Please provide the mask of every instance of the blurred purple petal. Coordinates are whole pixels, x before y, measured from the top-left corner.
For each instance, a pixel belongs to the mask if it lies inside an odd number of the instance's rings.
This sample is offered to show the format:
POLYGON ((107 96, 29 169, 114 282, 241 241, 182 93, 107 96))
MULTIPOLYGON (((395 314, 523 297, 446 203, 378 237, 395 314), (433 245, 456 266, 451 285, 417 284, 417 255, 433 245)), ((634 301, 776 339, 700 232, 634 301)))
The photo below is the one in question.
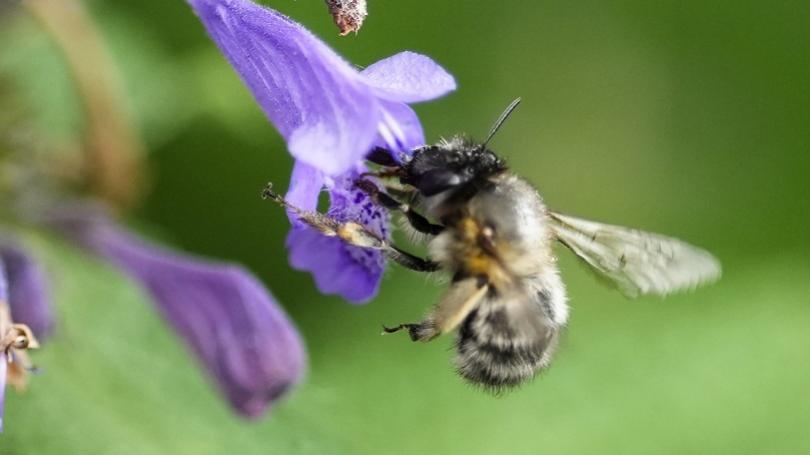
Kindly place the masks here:
POLYGON ((209 262, 154 246, 108 222, 70 219, 66 231, 84 247, 108 259, 144 286, 166 318, 192 349, 236 410, 248 417, 258 417, 277 399, 301 379, 305 366, 305 352, 299 335, 285 313, 274 301, 272 295, 249 273, 239 266, 209 262))
POLYGON ((12 317, 15 322, 28 325, 36 337, 41 341, 51 333, 54 323, 54 319, 48 281, 40 265, 20 246, 12 243, 7 239, 2 239, 0 243, 0 258, 4 262, 8 283, 8 303, 12 317))
MULTIPOLYGON (((365 303, 377 294, 384 269, 385 263, 383 255, 379 251, 349 246, 339 239, 325 236, 310 228, 295 222, 286 242, 292 267, 296 269, 312 273, 319 291, 326 294, 337 294, 352 302, 365 303)), ((335 179, 327 179, 326 184, 330 197, 330 208, 327 214, 340 221, 357 221, 382 238, 389 238, 388 215, 386 211, 372 202, 366 193, 355 187, 354 182, 366 168, 359 167, 335 179)), ((311 199, 312 193, 307 196, 311 199)))
POLYGON ((12 314, 8 303, 11 296, 12 287, 8 279, 9 275, 5 258, 0 256, 0 434, 3 430, 5 390, 7 384, 13 385, 19 391, 25 387, 27 380, 27 374, 30 369, 30 361, 25 350, 40 347, 30 328, 21 323, 12 319, 12 314), (19 336, 27 339, 25 343, 18 345, 19 336))
MULTIPOLYGON (((0 432, 3 432, 5 390, 7 377, 7 364, 8 360, 5 351, 0 350, 0 432)), ((2 258, 0 258, 0 306, 4 306, 8 300, 9 295, 8 290, 8 283, 2 258)), ((5 333, 4 323, 2 315, 0 315, 0 337, 2 337, 5 333)), ((4 312, 5 308, 0 308, 0 312, 4 312)))
POLYGON ((441 97, 456 88, 456 83, 453 77, 431 59, 423 55, 409 51, 405 51, 379 61, 367 67, 362 73, 368 83, 375 88, 378 95, 389 100, 410 103, 425 101, 441 97))
POLYGON ((0 255, 0 307, 6 305, 9 299, 9 288, 6 269, 4 258, 0 255))
POLYGON ((408 124, 399 124, 401 109, 391 106, 408 100, 421 101, 441 96, 456 86, 453 78, 427 57, 412 53, 403 53, 372 65, 368 74, 361 74, 303 27, 274 10, 257 5, 247 0, 188 0, 197 13, 212 38, 249 88, 266 114, 286 140, 291 154, 297 159, 331 176, 342 174, 363 160, 375 141, 382 137, 389 148, 396 150, 413 141, 415 133, 410 131, 415 115, 408 115, 408 124))
POLYGON ((6 384, 7 372, 7 366, 8 360, 5 352, 0 351, 0 433, 2 433, 4 428, 4 405, 6 384))

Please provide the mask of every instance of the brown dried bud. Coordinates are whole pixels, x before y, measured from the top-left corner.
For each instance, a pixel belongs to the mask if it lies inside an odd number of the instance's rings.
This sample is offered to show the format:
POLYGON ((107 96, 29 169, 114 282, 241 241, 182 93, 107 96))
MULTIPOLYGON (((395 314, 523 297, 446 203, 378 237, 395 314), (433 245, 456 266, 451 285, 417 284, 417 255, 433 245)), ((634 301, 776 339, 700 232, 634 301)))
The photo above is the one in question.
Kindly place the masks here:
POLYGON ((325 0, 330 12, 333 17, 335 23, 340 30, 340 35, 344 36, 351 32, 357 33, 361 27, 367 15, 366 0, 325 0))

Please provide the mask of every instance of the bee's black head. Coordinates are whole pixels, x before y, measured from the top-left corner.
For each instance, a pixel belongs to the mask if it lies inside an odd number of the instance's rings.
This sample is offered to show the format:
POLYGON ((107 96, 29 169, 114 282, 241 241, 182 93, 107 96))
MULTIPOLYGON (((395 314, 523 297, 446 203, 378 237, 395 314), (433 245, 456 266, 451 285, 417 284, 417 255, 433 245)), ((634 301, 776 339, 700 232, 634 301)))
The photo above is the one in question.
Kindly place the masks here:
POLYGON ((410 160, 403 166, 404 174, 401 178, 402 183, 414 186, 425 196, 431 196, 448 190, 457 189, 472 184, 481 184, 489 177, 506 169, 505 163, 490 150, 482 145, 458 137, 450 140, 416 150, 410 160))

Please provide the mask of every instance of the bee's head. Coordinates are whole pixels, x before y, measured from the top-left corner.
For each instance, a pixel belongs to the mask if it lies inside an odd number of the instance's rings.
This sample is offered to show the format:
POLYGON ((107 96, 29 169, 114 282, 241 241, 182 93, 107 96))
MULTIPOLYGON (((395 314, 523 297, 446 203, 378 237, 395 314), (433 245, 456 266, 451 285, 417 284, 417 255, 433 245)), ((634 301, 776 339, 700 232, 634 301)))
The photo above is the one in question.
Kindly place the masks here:
POLYGON ((411 185, 418 189, 424 196, 432 196, 446 191, 460 188, 470 184, 481 183, 491 176, 506 169, 505 163, 490 150, 484 146, 459 137, 447 141, 443 141, 435 145, 417 149, 411 158, 404 166, 404 175, 401 179, 402 183, 411 185))

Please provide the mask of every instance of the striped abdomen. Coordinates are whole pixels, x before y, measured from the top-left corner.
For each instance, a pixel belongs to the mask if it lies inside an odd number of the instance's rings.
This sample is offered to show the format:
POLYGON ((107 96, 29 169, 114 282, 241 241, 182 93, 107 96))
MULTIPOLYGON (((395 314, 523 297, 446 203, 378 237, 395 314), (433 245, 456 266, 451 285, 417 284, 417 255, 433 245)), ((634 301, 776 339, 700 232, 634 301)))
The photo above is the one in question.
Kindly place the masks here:
POLYGON ((459 374, 472 383, 496 391, 516 386, 534 376, 549 364, 559 340, 560 333, 565 321, 555 317, 550 300, 550 293, 541 291, 504 298, 496 295, 489 297, 467 316, 458 333, 455 363, 459 374))

